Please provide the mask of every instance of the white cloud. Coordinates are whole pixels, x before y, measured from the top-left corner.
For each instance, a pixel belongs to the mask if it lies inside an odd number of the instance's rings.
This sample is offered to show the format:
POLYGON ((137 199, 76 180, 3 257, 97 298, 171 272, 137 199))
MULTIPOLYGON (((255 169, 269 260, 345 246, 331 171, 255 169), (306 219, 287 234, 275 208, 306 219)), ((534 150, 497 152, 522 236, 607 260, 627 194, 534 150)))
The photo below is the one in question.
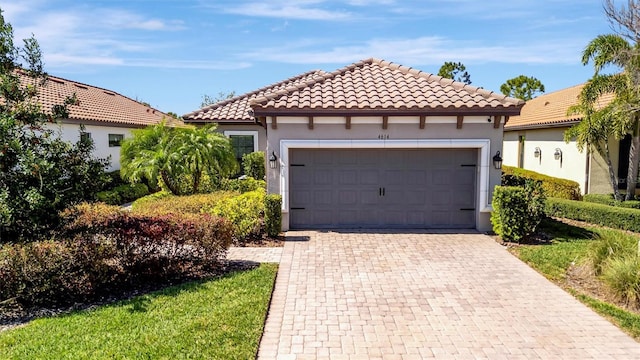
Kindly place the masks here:
POLYGON ((580 55, 581 47, 574 45, 585 43, 574 39, 557 39, 552 43, 547 42, 520 44, 510 44, 485 46, 466 41, 457 41, 439 37, 419 37, 410 39, 373 39, 360 44, 338 46, 317 50, 319 44, 325 41, 320 41, 314 46, 296 46, 273 48, 265 48, 241 55, 248 58, 256 60, 301 64, 316 64, 320 63, 331 64, 352 62, 372 57, 390 59, 404 64, 421 65, 440 65, 445 61, 461 61, 468 65, 475 63, 548 64, 575 64, 580 55))
POLYGON ((311 20, 336 21, 348 20, 352 17, 351 13, 343 11, 333 11, 311 6, 316 4, 322 1, 292 1, 284 3, 279 1, 266 2, 252 2, 244 4, 237 4, 219 7, 222 12, 239 15, 258 17, 311 20))

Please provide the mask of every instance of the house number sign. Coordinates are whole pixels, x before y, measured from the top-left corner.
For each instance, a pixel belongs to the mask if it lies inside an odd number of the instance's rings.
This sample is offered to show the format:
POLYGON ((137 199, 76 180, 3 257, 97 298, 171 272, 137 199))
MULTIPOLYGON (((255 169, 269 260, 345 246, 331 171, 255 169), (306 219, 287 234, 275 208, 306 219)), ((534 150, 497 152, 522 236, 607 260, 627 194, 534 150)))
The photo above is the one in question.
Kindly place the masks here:
POLYGON ((379 136, 378 134, 378 139, 385 140, 389 139, 390 138, 389 134, 380 134, 379 136))

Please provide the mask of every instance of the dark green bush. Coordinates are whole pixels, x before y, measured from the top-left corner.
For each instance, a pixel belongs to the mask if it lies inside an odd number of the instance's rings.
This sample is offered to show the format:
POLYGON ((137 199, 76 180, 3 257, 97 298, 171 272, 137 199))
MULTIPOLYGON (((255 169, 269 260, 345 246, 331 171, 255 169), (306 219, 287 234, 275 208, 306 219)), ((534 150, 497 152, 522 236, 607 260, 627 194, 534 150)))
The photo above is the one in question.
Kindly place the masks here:
POLYGON ((269 194, 265 196, 265 229, 268 236, 273 237, 278 236, 281 231, 282 227, 282 213, 281 209, 282 203, 282 197, 278 194, 269 194))
POLYGON ((265 156, 264 152, 260 151, 249 153, 242 156, 242 162, 244 174, 253 178, 261 180, 265 178, 265 156))
POLYGON ((533 232, 544 216, 544 205, 545 197, 538 182, 526 182, 525 187, 511 186, 496 187, 494 193, 492 202, 493 210, 491 217, 494 231, 505 241, 514 241, 518 242, 533 232))
POLYGON ((134 184, 128 184, 120 185, 111 190, 102 191, 97 194, 97 199, 108 204, 114 205, 118 205, 132 201, 147 195, 149 194, 149 190, 146 184, 139 183, 134 184))
POLYGON ((548 216, 552 216, 588 222, 594 224, 636 232, 640 232, 640 210, 636 209, 616 207, 601 204, 554 198, 547 198, 545 211, 548 216))
POLYGON ((258 190, 247 192, 234 197, 224 199, 216 204, 213 208, 204 208, 203 211, 225 218, 232 222, 234 226, 234 238, 237 244, 243 244, 252 239, 259 238, 264 232, 264 223, 265 189, 258 189, 258 190))
POLYGON ((541 182, 544 192, 547 197, 552 197, 576 200, 581 199, 581 194, 579 184, 575 181, 553 177, 520 168, 507 166, 502 166, 502 185, 507 186, 523 186, 527 179, 541 182))
POLYGON ((243 193, 260 189, 266 189, 266 182, 263 180, 257 180, 252 177, 246 177, 241 179, 224 179, 221 181, 220 188, 221 190, 232 191, 243 193))

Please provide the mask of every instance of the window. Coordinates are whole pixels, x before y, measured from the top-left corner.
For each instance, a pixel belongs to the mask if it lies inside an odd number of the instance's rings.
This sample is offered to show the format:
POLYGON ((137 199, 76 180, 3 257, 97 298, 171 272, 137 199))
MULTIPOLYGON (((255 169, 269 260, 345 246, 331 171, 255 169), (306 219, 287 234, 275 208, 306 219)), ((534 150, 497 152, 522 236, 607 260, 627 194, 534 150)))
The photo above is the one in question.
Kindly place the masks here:
MULTIPOLYGON (((626 189, 627 183, 627 177, 629 169, 629 155, 631 146, 632 138, 630 134, 627 134, 620 142, 618 162, 618 171, 619 183, 618 185, 619 189, 626 189)), ((640 169, 639 167, 638 172, 636 188, 640 187, 640 169)))
POLYGON ((108 137, 109 147, 119 147, 124 138, 124 135, 122 134, 109 134, 108 137))
POLYGON ((92 133, 85 132, 81 132, 80 135, 80 139, 83 143, 84 142, 88 140, 92 139, 91 134, 92 133))
POLYGON ((518 138, 518 167, 523 169, 524 165, 524 158, 525 152, 524 154, 525 148, 525 136, 521 134, 518 138))
POLYGON ((258 150, 258 131, 225 131, 224 134, 229 137, 232 146, 234 150, 236 159, 241 166, 242 164, 242 156, 246 154, 251 153, 258 150))

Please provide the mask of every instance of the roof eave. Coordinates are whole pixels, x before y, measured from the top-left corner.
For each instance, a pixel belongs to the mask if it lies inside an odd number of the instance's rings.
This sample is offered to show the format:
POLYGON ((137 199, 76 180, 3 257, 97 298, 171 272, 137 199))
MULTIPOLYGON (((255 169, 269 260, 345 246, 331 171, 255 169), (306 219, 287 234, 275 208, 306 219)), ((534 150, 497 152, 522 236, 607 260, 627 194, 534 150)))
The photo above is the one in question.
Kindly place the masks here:
POLYGON ((567 121, 552 123, 527 124, 523 125, 517 125, 505 127, 504 130, 505 132, 512 131, 529 130, 538 129, 559 128, 566 127, 570 127, 580 122, 580 120, 570 120, 572 121, 567 121))
POLYGON ((267 108, 254 108, 254 112, 256 116, 308 116, 312 115, 325 116, 370 116, 374 115, 403 116, 450 116, 454 115, 475 116, 500 115, 509 116, 516 116, 520 114, 521 106, 515 106, 511 107, 462 108, 408 109, 350 109, 342 108, 338 109, 310 108, 281 109, 267 108))

